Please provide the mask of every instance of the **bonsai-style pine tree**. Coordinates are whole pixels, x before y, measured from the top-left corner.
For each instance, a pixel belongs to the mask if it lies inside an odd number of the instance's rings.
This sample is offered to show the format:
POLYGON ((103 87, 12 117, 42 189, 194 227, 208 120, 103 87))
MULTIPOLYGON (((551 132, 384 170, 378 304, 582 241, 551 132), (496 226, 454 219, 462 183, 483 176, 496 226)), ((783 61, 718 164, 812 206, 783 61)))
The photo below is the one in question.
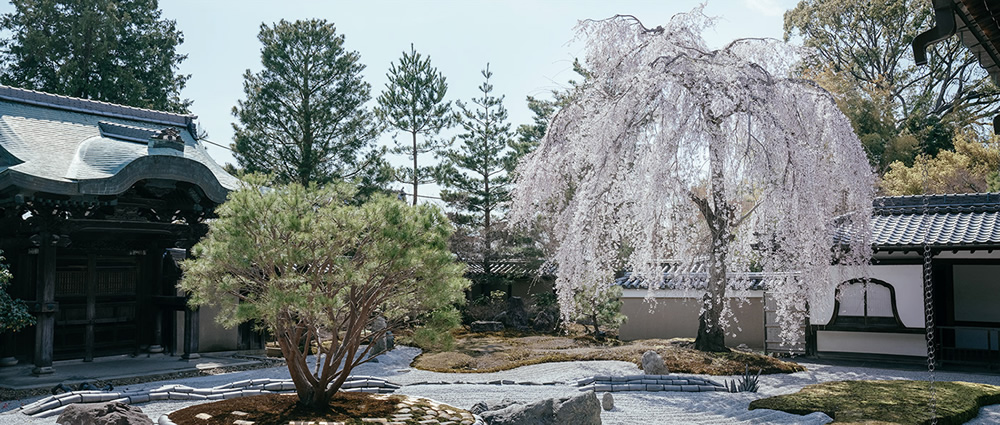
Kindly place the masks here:
POLYGON ((220 305, 219 322, 230 327, 249 320, 257 320, 277 339, 302 405, 324 410, 355 367, 373 357, 372 344, 363 346, 364 340, 379 340, 387 331, 398 330, 404 319, 424 313, 445 311, 461 300, 468 281, 462 278, 464 266, 455 262, 447 244, 452 226, 438 208, 431 205, 411 206, 380 194, 360 205, 349 203, 354 191, 346 185, 306 187, 295 182, 285 186, 264 187, 261 177, 250 174, 246 188, 230 193, 229 200, 218 208, 219 218, 211 223, 207 236, 193 248, 194 258, 183 262, 184 276, 179 287, 191 293, 191 305, 220 305), (319 349, 312 371, 306 359, 311 346, 319 349), (386 319, 386 328, 371 326, 379 315, 386 319))
POLYGON ((675 16, 667 26, 649 29, 630 16, 581 23, 580 30, 588 45, 585 67, 589 76, 572 98, 552 119, 540 145, 517 169, 519 184, 514 195, 513 218, 528 223, 540 215, 554 218, 552 236, 559 246, 551 261, 558 265, 557 290, 564 317, 573 317, 573 296, 580 291, 603 291, 623 267, 657 288, 667 262, 704 263, 708 276, 683 279, 685 285, 705 290, 695 347, 707 351, 724 351, 728 311, 727 290, 749 288, 745 272, 759 269, 771 277, 768 288, 777 301, 779 321, 788 340, 800 322, 811 286, 821 284, 830 264, 866 265, 871 253, 868 225, 871 213, 874 178, 859 140, 830 94, 811 82, 787 78, 795 56, 781 42, 764 40, 737 40, 718 50, 709 49, 699 33, 712 22, 698 11, 675 16), (848 238, 835 239, 838 230, 853 231, 848 238))
POLYGON ((406 144, 397 141, 392 153, 409 155, 413 168, 403 167, 398 170, 400 181, 412 184, 413 205, 417 205, 418 185, 435 182, 433 167, 419 166, 418 157, 422 154, 433 152, 443 147, 445 142, 433 139, 442 129, 452 126, 453 120, 450 103, 443 100, 447 92, 446 78, 430 64, 430 58, 417 53, 411 43, 411 51, 403 53, 398 65, 393 63, 386 75, 389 80, 384 91, 378 98, 376 113, 385 123, 399 131, 410 133, 412 143, 406 144), (418 135, 422 135, 424 139, 418 142, 418 135))

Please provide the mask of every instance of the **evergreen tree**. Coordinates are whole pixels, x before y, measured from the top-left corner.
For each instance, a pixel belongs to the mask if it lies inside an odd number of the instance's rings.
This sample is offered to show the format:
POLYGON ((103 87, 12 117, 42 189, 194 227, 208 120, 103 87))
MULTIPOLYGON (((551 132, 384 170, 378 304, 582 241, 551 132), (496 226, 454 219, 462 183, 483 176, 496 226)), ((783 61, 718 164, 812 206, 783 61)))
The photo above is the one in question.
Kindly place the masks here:
POLYGON ((518 159, 517 152, 509 147, 514 141, 503 103, 504 96, 497 97, 493 95, 492 75, 488 63, 482 74, 485 80, 479 87, 481 97, 474 98, 471 105, 459 101, 460 123, 465 132, 457 136, 461 142, 459 148, 443 152, 445 159, 439 170, 440 181, 444 188, 441 193, 442 198, 455 212, 450 216, 458 228, 457 236, 453 240, 453 250, 465 261, 482 263, 485 276, 491 276, 491 264, 497 250, 499 227, 495 219, 502 213, 510 199, 510 180, 508 171, 518 159))
POLYGON ((3 69, 0 80, 3 84, 63 95, 151 109, 185 113, 192 102, 179 96, 189 76, 176 74, 177 66, 187 57, 176 53, 177 46, 183 42, 183 34, 176 29, 175 21, 162 18, 156 0, 11 0, 15 10, 0 17, 0 31, 10 32, 10 38, 1 41, 3 69))
MULTIPOLYGON (((517 141, 511 145, 516 152, 518 159, 533 151, 543 138, 547 130, 549 121, 556 112, 571 101, 581 82, 569 79, 569 87, 561 90, 551 90, 552 100, 541 99, 530 96, 526 97, 527 106, 534 114, 532 124, 521 124, 516 130, 518 137, 517 141)), ((586 80, 590 76, 578 60, 574 60, 573 71, 586 80)))
POLYGON ((430 57, 422 57, 411 44, 411 51, 400 58, 399 65, 391 64, 385 91, 378 98, 378 105, 376 112, 380 119, 399 131, 411 133, 411 144, 405 144, 397 141, 393 153, 409 155, 413 168, 403 167, 398 170, 400 182, 412 183, 413 206, 417 204, 418 185, 435 182, 432 167, 420 167, 418 161, 419 155, 435 151, 444 147, 443 142, 433 139, 442 129, 452 126, 453 119, 449 102, 443 101, 447 91, 446 79, 430 62, 430 57), (418 142, 417 135, 423 135, 425 140, 418 142))
POLYGON ((342 388, 354 368, 378 355, 376 344, 367 344, 399 329, 422 314, 431 313, 424 330, 418 329, 418 334, 446 335, 455 322, 454 304, 460 302, 468 282, 461 277, 465 266, 455 262, 446 242, 452 229, 445 216, 433 205, 410 206, 381 194, 360 205, 351 205, 353 188, 345 184, 317 185, 275 185, 253 174, 245 178, 246 187, 231 193, 228 200, 218 208, 218 219, 209 224, 209 233, 193 248, 194 258, 183 262, 184 276, 178 287, 191 293, 191 305, 218 306, 218 322, 231 327, 254 319, 277 339, 301 404, 322 412, 329 409, 330 398, 342 388), (309 356, 309 346, 319 349, 319 356, 309 356), (384 324, 369 332, 380 318, 384 324))
POLYGON ((248 70, 244 74, 245 100, 241 100, 233 110, 240 123, 233 125, 235 131, 233 152, 240 166, 248 173, 260 172, 271 173, 279 183, 295 182, 305 185, 355 178, 362 180, 363 186, 369 189, 380 184, 385 177, 382 173, 382 152, 374 147, 379 132, 371 113, 363 106, 370 98, 370 85, 363 81, 359 53, 344 48, 344 36, 337 34, 335 26, 324 20, 312 19, 292 22, 283 20, 271 26, 262 23, 258 37, 262 44, 261 58, 263 69, 255 74, 248 70))

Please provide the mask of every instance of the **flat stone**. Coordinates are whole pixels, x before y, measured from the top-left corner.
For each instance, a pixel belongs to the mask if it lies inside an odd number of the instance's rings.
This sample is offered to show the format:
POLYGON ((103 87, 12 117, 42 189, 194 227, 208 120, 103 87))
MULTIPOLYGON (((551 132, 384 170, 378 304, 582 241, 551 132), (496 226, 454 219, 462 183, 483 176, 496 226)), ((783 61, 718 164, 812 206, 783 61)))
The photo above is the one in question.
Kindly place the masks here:
POLYGON ((253 425, 256 423, 252 421, 240 420, 235 420, 233 423, 233 425, 253 425))
POLYGON ((246 416, 249 414, 246 412, 238 411, 238 410, 236 411, 232 411, 232 415, 239 416, 246 416))
POLYGON ((200 413, 194 416, 196 417, 196 418, 204 420, 207 420, 212 418, 212 415, 210 415, 206 413, 200 413))

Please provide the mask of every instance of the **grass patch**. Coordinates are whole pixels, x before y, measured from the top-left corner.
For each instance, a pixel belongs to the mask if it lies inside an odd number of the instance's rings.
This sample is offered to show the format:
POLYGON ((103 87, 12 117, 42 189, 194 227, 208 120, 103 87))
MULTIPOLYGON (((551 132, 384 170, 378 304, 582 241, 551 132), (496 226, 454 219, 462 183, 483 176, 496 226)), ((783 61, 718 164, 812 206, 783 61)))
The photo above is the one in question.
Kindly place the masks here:
MULTIPOLYGON (((929 383, 925 381, 893 380, 889 381, 838 381, 809 385, 796 393, 755 400, 750 403, 749 409, 772 409, 802 415, 821 411, 834 419, 836 423, 870 423, 931 424, 929 383)), ((1000 387, 983 384, 960 382, 936 382, 937 423, 942 425, 961 424, 977 416, 980 407, 1000 403, 1000 387)))
POLYGON ((616 340, 598 341, 588 337, 576 337, 523 334, 508 331, 495 333, 456 333, 455 346, 451 351, 423 353, 415 359, 412 366, 424 370, 449 373, 477 373, 502 371, 524 366, 552 362, 596 360, 614 360, 631 362, 639 366, 642 353, 653 349, 660 354, 671 372, 717 375, 743 375, 747 363, 753 372, 760 368, 763 374, 788 373, 806 370, 801 365, 756 353, 734 351, 726 353, 707 353, 693 349, 693 339, 679 339, 663 340, 659 339, 622 342, 616 340))

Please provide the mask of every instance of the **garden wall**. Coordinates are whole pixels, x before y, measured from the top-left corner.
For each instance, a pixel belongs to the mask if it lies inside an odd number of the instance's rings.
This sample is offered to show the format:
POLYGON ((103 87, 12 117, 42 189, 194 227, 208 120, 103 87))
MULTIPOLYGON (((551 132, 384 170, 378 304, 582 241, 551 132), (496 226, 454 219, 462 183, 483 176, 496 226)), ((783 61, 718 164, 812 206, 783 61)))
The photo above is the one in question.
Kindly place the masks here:
MULTIPOLYGON (((697 335, 699 311, 701 307, 702 291, 667 290, 656 291, 656 305, 644 301, 647 289, 625 289, 622 298, 622 311, 629 319, 619 328, 619 339, 627 340, 658 338, 664 339, 679 337, 693 338, 697 335)), ((730 307, 735 313, 737 323, 731 323, 727 330, 726 341, 727 345, 733 347, 743 344, 756 349, 764 349, 764 320, 763 291, 747 291, 745 299, 730 296, 730 307)))

